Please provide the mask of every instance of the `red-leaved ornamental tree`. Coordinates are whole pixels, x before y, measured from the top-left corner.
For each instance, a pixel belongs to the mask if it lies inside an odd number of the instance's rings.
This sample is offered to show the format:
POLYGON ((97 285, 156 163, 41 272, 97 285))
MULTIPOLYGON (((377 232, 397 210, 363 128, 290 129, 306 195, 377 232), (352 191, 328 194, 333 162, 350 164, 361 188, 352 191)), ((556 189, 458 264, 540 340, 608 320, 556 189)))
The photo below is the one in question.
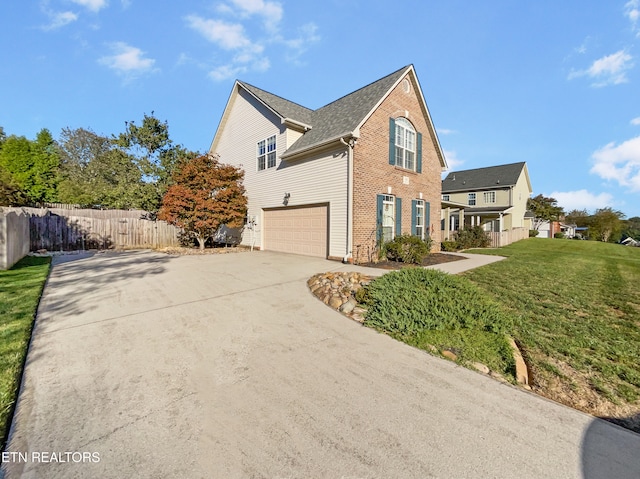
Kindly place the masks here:
POLYGON ((218 155, 206 154, 187 161, 176 168, 172 176, 173 182, 164 196, 158 218, 194 234, 199 244, 200 249, 204 249, 205 242, 214 235, 221 225, 225 225, 231 228, 241 227, 247 210, 247 201, 242 183, 244 171, 233 166, 220 163, 218 155))

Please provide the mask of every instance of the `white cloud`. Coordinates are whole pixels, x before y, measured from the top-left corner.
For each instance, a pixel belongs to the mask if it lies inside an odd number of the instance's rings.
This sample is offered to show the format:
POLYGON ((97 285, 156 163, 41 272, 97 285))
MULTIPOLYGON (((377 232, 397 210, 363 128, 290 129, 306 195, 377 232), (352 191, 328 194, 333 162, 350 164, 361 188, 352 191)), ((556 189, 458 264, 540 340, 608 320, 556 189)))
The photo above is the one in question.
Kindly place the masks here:
POLYGON ((313 23, 308 23, 298 29, 298 37, 288 40, 278 37, 274 40, 284 43, 289 48, 289 52, 287 54, 287 59, 295 63, 299 63, 298 60, 301 55, 308 50, 309 46, 320 41, 321 37, 318 33, 318 27, 313 23))
POLYGON ((629 18, 633 25, 635 27, 640 17, 640 0, 629 0, 625 5, 625 15, 629 18))
POLYGON ((457 131, 452 129, 437 128, 437 133, 440 135, 448 135, 452 134, 457 133, 457 131))
POLYGON ((444 150, 444 154, 448 168, 443 174, 445 177, 448 172, 457 170, 461 166, 463 165, 464 161, 458 158, 456 152, 451 150, 444 150))
POLYGON ((129 45, 123 42, 117 42, 110 45, 111 50, 114 51, 112 55, 105 56, 99 59, 100 63, 115 71, 120 75, 128 79, 132 79, 137 77, 146 72, 152 71, 155 63, 155 59, 144 58, 144 52, 138 48, 129 45))
POLYGON ((108 5, 108 0, 70 0, 74 3, 82 6, 92 11, 97 12, 108 5))
POLYGON ((261 0, 230 0, 232 5, 239 9, 239 13, 244 16, 260 15, 264 20, 266 29, 270 31, 276 31, 283 16, 283 9, 281 3, 261 0))
POLYGON ((640 117, 635 117, 637 118, 632 119, 630 123, 633 125, 640 125, 640 117))
POLYGON ((289 38, 280 33, 280 24, 284 15, 283 7, 280 2, 265 0, 227 0, 217 5, 216 11, 219 16, 232 17, 227 19, 219 18, 206 18, 196 14, 187 15, 184 19, 188 27, 194 30, 221 49, 233 53, 208 73, 213 80, 224 80, 234 75, 248 71, 265 71, 270 68, 271 63, 266 51, 269 46, 277 46, 289 62, 298 63, 298 59, 308 48, 312 44, 320 40, 317 26, 311 22, 298 28, 297 37, 289 38), (264 23, 264 30, 256 26, 256 20, 264 23), (260 37, 261 31, 264 36, 266 30, 266 36, 260 37))
POLYGON ((244 27, 240 24, 227 23, 223 21, 206 19, 196 15, 189 15, 186 19, 189 27, 195 30, 208 40, 217 44, 224 49, 229 50, 252 47, 252 43, 245 34, 244 27))
POLYGON ((588 69, 584 70, 572 71, 568 77, 569 80, 579 77, 586 76, 596 80, 591 86, 599 87, 609 85, 613 85, 628 82, 626 71, 633 66, 632 61, 633 57, 623 50, 617 52, 594 61, 588 69))
POLYGON ((224 65, 220 66, 209 72, 209 77, 216 81, 221 81, 236 77, 240 73, 246 71, 246 67, 241 67, 230 65, 224 65))
POLYGON ((585 209, 589 211, 609 206, 610 208, 613 203, 613 196, 608 193, 593 194, 585 189, 580 190, 563 192, 555 191, 549 194, 543 194, 546 196, 554 198, 558 201, 558 205, 562 207, 566 213, 572 210, 580 210, 585 209))
POLYGON ((616 146, 613 142, 606 145, 592 154, 594 164, 590 172, 597 175, 606 180, 612 180, 616 182, 621 186, 627 187, 632 191, 640 192, 640 135, 616 146))
POLYGON ((206 39, 215 44, 224 50, 236 52, 228 64, 219 66, 210 71, 209 76, 216 81, 222 81, 241 73, 246 72, 249 68, 255 71, 266 71, 270 66, 269 58, 263 55, 265 48, 263 44, 251 41, 245 32, 244 25, 237 23, 230 23, 215 19, 206 19, 196 15, 190 15, 185 18, 189 27, 201 34, 206 39))
POLYGON ((78 15, 70 11, 61 12, 57 12, 47 11, 47 15, 49 16, 51 20, 49 24, 42 27, 42 29, 48 31, 57 29, 69 24, 77 20, 78 19, 78 15))

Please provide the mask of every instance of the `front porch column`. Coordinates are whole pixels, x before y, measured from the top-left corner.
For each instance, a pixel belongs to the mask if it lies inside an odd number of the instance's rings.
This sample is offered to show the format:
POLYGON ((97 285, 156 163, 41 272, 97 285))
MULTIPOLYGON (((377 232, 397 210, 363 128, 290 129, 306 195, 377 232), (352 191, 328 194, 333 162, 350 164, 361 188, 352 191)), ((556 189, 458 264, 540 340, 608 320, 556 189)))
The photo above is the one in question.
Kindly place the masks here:
POLYGON ((450 220, 451 218, 450 213, 450 209, 448 206, 444 211, 445 216, 444 219, 444 239, 449 241, 450 237, 450 220))
POLYGON ((500 213, 499 220, 499 232, 502 232, 504 228, 503 225, 503 215, 504 214, 500 213))
POLYGON ((465 222, 464 221, 464 209, 460 209, 459 212, 459 228, 460 230, 464 229, 465 222))

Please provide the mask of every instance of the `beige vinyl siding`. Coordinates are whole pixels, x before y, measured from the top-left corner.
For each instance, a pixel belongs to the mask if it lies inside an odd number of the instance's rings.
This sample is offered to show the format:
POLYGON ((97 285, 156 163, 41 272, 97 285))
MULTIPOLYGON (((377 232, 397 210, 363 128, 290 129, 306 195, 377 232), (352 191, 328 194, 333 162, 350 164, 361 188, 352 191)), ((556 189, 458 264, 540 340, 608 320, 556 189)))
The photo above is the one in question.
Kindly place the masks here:
POLYGON ((287 149, 292 145, 303 135, 303 133, 289 128, 286 132, 286 149, 287 149))
POLYGON ((513 189, 513 206, 512 217, 513 219, 512 228, 521 227, 525 227, 528 223, 523 219, 526 212, 527 201, 530 195, 530 192, 524 168, 523 171, 520 175, 516 184, 513 189))
POLYGON ((281 161, 280 157, 287 148, 287 136, 291 134, 281 123, 281 119, 240 87, 217 145, 221 161, 241 167, 245 170, 244 184, 248 199, 248 215, 256 218, 257 224, 254 233, 244 230, 241 244, 263 247, 263 209, 282 207, 285 193, 290 193, 289 207, 326 203, 329 205, 329 255, 342 258, 346 253, 347 183, 347 148, 324 152, 309 159, 281 161), (257 171, 257 142, 276 134, 276 167, 257 171))

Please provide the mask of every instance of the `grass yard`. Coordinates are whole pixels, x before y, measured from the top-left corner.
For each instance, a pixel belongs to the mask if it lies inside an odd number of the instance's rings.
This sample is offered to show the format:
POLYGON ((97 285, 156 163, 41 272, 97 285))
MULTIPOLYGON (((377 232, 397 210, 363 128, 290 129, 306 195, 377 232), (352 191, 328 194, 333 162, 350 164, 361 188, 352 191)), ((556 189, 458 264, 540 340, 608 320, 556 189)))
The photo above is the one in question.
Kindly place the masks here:
POLYGON ((640 433, 640 248, 586 241, 532 238, 495 250, 473 250, 472 253, 499 254, 509 259, 462 274, 492 298, 506 307, 514 319, 514 335, 523 347, 526 358, 534 374, 533 390, 549 398, 600 417, 617 418, 613 421, 640 433))
POLYGON ((12 412, 17 396, 21 374, 37 307, 50 266, 50 258, 44 257, 31 257, 27 256, 7 271, 0 271, 0 428, 2 435, 2 450, 4 448, 10 426, 12 412))

